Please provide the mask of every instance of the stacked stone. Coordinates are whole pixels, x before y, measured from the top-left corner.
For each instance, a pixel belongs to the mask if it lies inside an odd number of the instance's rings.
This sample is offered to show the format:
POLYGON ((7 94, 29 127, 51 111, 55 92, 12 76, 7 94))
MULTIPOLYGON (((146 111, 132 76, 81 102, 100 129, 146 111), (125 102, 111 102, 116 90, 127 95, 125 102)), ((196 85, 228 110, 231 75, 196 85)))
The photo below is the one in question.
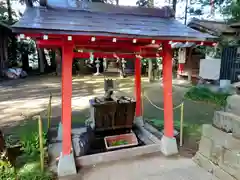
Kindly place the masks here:
POLYGON ((197 164, 205 169, 214 175, 221 180, 240 180, 240 117, 230 112, 216 111, 214 115, 213 121, 213 125, 209 125, 205 124, 202 129, 202 135, 201 140, 199 146, 199 150, 193 159, 197 164))

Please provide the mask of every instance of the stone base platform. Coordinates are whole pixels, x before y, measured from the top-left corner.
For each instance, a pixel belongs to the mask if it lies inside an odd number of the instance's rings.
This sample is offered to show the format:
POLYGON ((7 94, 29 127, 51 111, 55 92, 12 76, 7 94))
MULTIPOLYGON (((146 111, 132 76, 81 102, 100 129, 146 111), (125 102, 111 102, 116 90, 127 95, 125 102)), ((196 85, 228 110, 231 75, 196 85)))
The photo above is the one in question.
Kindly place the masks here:
POLYGON ((199 146, 199 150, 193 159, 197 164, 205 169, 209 172, 213 174, 221 180, 240 180, 240 139, 235 138, 232 133, 228 133, 221 130, 211 125, 203 125, 202 131, 202 135, 201 140, 199 146))

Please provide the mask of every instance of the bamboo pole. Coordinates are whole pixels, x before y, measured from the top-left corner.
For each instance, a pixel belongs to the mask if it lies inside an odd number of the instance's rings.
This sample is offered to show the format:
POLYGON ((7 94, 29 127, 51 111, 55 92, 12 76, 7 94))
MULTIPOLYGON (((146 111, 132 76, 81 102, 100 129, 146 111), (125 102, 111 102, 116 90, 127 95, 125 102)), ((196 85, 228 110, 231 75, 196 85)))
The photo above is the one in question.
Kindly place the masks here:
POLYGON ((43 126, 42 121, 40 116, 38 116, 39 133, 39 142, 40 158, 40 164, 41 170, 43 173, 44 169, 44 154, 43 139, 43 126))
POLYGON ((142 103, 142 117, 144 117, 144 89, 142 87, 142 95, 141 99, 142 103))
POLYGON ((182 103, 181 106, 181 112, 180 116, 181 114, 180 121, 180 147, 182 147, 183 143, 183 124, 184 110, 184 103, 182 103))
POLYGON ((47 113, 48 121, 48 130, 51 126, 51 122, 52 110, 51 101, 52 103, 52 93, 50 93, 49 101, 47 113))

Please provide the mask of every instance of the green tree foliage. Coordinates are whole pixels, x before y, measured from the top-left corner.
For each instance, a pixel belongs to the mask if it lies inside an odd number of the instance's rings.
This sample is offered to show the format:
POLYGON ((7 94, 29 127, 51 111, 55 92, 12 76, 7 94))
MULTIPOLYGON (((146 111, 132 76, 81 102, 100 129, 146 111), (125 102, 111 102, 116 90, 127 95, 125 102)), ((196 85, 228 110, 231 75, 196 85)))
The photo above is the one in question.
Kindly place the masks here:
POLYGON ((240 1, 238 0, 234 1, 236 0, 225 0, 222 6, 221 11, 226 20, 230 22, 239 22, 240 20, 240 1))
POLYGON ((137 5, 141 7, 153 7, 154 5, 154 1, 152 0, 139 0, 136 2, 136 6, 137 5))
POLYGON ((190 8, 189 10, 190 14, 197 15, 202 15, 202 9, 207 6, 213 6, 214 9, 219 11, 223 16, 226 21, 232 22, 236 22, 240 21, 240 1, 238 0, 193 0, 189 3, 193 5, 196 4, 200 4, 202 8, 198 9, 190 8))
POLYGON ((0 21, 3 22, 7 22, 8 18, 7 13, 7 9, 5 1, 0 1, 0 21))

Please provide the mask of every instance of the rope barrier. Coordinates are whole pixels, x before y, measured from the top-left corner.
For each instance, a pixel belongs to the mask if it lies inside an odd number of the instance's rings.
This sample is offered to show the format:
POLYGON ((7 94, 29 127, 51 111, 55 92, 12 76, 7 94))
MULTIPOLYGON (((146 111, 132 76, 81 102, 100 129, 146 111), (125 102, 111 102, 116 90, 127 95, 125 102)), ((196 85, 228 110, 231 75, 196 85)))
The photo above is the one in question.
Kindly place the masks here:
MULTIPOLYGON (((145 97, 151 105, 157 109, 162 110, 163 112, 164 109, 160 107, 153 103, 150 99, 146 94, 144 90, 143 89, 142 94, 143 99, 145 97)), ((173 107, 173 110, 180 108, 184 102, 183 100, 180 104, 175 107, 173 107)))
MULTIPOLYGON (((144 88, 142 88, 142 101, 145 96, 145 98, 146 98, 151 105, 157 109, 162 110, 163 112, 164 109, 160 107, 153 103, 150 99, 146 94, 144 89, 146 89, 146 87, 144 88)), ((184 102, 183 100, 180 104, 175 107, 173 107, 173 110, 180 108, 184 102)), ((125 92, 118 89, 115 89, 113 90, 124 94, 129 95, 129 94, 125 92)), ((142 102, 142 106, 144 103, 142 102)))

